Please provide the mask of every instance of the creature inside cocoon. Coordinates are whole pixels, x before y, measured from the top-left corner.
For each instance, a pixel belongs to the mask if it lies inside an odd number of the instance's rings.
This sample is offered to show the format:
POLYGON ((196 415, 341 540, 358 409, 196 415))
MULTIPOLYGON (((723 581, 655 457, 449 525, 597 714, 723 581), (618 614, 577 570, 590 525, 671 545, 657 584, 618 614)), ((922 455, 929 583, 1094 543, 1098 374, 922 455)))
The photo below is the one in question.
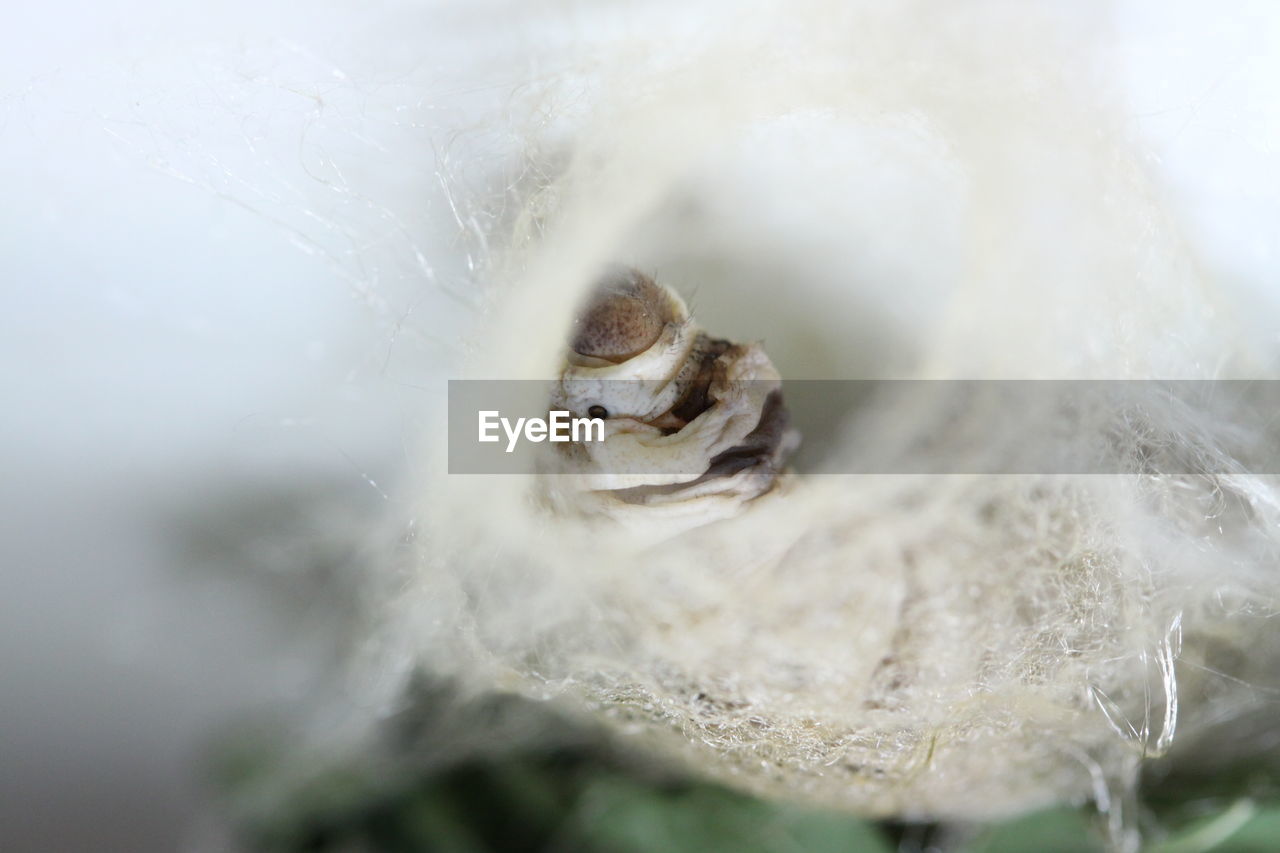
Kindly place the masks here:
POLYGON ((580 401, 611 416, 603 445, 557 461, 571 477, 426 475, 412 580, 398 587, 389 642, 408 663, 482 690, 509 690, 581 710, 697 772, 753 792, 885 816, 981 819, 1057 802, 1095 800, 1123 832, 1123 802, 1144 761, 1212 732, 1211 724, 1252 711, 1280 650, 1266 617, 1276 608, 1280 488, 1253 463, 1277 435, 1244 427, 1216 405, 1177 406, 1140 383, 1117 405, 1005 413, 983 396, 847 413, 798 443, 767 383, 789 379, 1211 379, 1271 376, 1275 355, 1233 320, 1227 288, 1200 270, 1102 81, 1083 71, 1091 37, 1033 11, 986 5, 817 3, 750 16, 668 58, 637 59, 653 32, 590 53, 590 75, 538 94, 554 122, 530 131, 523 155, 544 165, 514 184, 490 240, 493 301, 463 372, 474 378, 580 380, 601 372, 716 386, 709 399, 580 401), (1098 460, 1108 474, 842 474, 864 458, 887 460, 977 432, 998 455, 1053 436, 1098 460), (700 453, 702 476, 643 483, 600 455, 627 444, 652 472, 663 453, 700 453), (599 273, 620 262, 601 302, 599 273))

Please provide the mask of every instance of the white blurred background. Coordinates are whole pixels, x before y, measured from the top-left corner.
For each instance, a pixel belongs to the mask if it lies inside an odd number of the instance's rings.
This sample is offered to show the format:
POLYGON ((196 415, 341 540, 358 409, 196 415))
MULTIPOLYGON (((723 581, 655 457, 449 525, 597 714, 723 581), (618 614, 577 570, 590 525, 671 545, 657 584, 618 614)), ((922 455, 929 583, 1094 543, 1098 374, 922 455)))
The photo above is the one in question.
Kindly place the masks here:
MULTIPOLYGON (((0 597, 0 845, 6 850, 156 850, 219 846, 203 772, 217 734, 258 712, 292 714, 326 673, 345 615, 341 585, 357 565, 361 530, 407 512, 405 470, 419 414, 462 351, 461 338, 483 303, 465 284, 483 276, 483 223, 466 199, 495 191, 487 181, 519 161, 520 131, 534 118, 510 112, 518 96, 661 6, 436 2, 221 2, 55 2, 7 8, 0 62, 0 597)), ((1280 7, 1263 0, 1151 2, 1116 3, 1099 38, 1115 39, 1126 109, 1204 264, 1270 304, 1253 322, 1280 344, 1280 289, 1275 258, 1280 229, 1280 7)), ((699 14, 712 25, 723 10, 707 3, 699 14)))

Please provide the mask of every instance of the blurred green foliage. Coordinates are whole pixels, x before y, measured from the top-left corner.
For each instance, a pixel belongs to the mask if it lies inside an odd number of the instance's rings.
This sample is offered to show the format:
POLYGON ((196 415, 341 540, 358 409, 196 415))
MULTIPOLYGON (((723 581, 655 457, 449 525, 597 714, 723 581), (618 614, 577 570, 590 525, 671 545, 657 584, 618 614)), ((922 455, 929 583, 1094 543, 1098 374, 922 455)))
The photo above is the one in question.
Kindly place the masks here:
MULTIPOLYGON (((461 714, 440 715, 442 693, 427 691, 424 700, 391 727, 386 759, 337 761, 324 768, 310 767, 291 784, 279 786, 280 767, 290 761, 287 748, 270 749, 271 738, 250 737, 221 752, 218 770, 245 848, 256 853, 439 851, 443 853, 487 853, 491 851, 578 853, 701 853, 714 850, 741 853, 921 853, 932 850, 965 853, 1092 853, 1107 849, 1098 819, 1086 809, 1056 809, 989 826, 875 823, 842 814, 756 799, 715 785, 669 775, 619 751, 607 737, 508 696, 461 707, 461 714), (520 719, 526 745, 515 751, 458 749, 454 760, 441 761, 460 719, 479 729, 502 730, 511 719, 520 719), (529 715, 542 718, 529 745, 529 715)), ((1155 786, 1151 804, 1145 804, 1150 853, 1259 853, 1280 850, 1280 807, 1242 794, 1225 779, 1165 780, 1155 786), (1179 785, 1187 785, 1183 800, 1176 796, 1179 785)), ((1255 776, 1248 776, 1253 794, 1263 790, 1255 776)))

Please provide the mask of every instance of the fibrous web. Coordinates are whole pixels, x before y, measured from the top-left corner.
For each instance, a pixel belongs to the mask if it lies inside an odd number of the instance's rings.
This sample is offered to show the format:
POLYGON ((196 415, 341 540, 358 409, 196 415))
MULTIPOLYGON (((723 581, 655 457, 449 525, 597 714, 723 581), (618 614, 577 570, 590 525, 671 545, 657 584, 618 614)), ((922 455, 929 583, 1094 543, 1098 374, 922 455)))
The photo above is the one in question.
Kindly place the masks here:
MULTIPOLYGON (((978 2, 962 9, 814 2, 732 16, 732 26, 703 27, 718 9, 587 12, 567 4, 521 21, 519 38, 544 39, 515 69, 496 38, 491 57, 457 64, 421 59, 398 40, 375 66, 267 44, 207 67, 240 122, 238 145, 212 148, 170 111, 164 130, 113 129, 113 136, 170 174, 253 211, 315 257, 368 308, 382 344, 365 355, 384 375, 423 386, 427 377, 544 378, 554 372, 573 310, 598 267, 617 260, 647 268, 684 294, 703 326, 740 339, 762 338, 784 378, 1218 378, 1269 371, 1269 354, 1233 323, 1226 288, 1198 267, 1104 80, 1106 27, 1087 13, 1031 12, 978 2)), ((503 689, 584 709, 708 775, 769 796, 809 798, 871 815, 976 818, 1091 797, 1112 820, 1117 845, 1131 843, 1124 804, 1141 764, 1204 724, 1255 705, 1275 649, 1264 628, 1275 602, 1276 482, 1247 472, 1249 453, 1275 436, 1238 432, 1220 410, 1182 411, 1137 398, 1124 408, 1080 412, 1070 427, 1089 450, 1107 454, 1122 476, 813 476, 733 521, 646 546, 538 510, 531 477, 451 478, 444 473, 440 403, 422 419, 411 542, 378 581, 364 672, 370 695, 393 701, 399 679, 420 668, 480 690, 503 689)), ((900 448, 900 440, 1000 422, 978 409, 890 412, 874 423, 839 424, 823 451, 833 459, 900 448)), ((1007 446, 1067 427, 1053 412, 1027 412, 1008 428, 1007 446)))

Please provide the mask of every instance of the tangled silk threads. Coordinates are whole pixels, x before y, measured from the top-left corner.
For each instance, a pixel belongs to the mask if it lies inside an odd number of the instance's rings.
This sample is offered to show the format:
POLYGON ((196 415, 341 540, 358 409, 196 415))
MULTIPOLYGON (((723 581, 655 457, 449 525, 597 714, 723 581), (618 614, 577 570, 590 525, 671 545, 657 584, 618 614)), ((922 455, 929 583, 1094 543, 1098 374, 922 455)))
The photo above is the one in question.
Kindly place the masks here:
MULTIPOLYGON (((752 791, 827 803, 867 814, 977 818, 1092 797, 1122 825, 1121 803, 1141 764, 1212 720, 1248 709, 1278 650, 1264 624, 1275 605, 1280 496, 1275 479, 1246 473, 1250 456, 1277 436, 1239 429, 1225 409, 1177 407, 1136 395, 1121 406, 1002 417, 979 400, 833 424, 822 451, 835 459, 894 451, 974 426, 999 430, 1005 448, 1058 433, 1104 459, 1113 476, 1023 475, 798 475, 787 491, 665 539, 548 510, 533 476, 469 478, 427 475, 413 580, 397 590, 397 647, 417 664, 482 689, 510 689, 588 710, 704 773, 752 791)), ((553 377, 595 271, 618 259, 655 272, 686 296, 703 324, 735 340, 763 339, 785 378, 1204 378, 1267 374, 1270 358, 1232 324, 1227 291, 1201 275, 1084 57, 1099 58, 1096 31, 1001 4, 812 4, 745 15, 713 39, 665 24, 582 57, 592 72, 541 98, 562 120, 528 142, 547 168, 517 187, 517 210, 491 238, 496 299, 469 375, 487 378, 553 377), (668 50, 637 62, 661 32, 668 50)))

